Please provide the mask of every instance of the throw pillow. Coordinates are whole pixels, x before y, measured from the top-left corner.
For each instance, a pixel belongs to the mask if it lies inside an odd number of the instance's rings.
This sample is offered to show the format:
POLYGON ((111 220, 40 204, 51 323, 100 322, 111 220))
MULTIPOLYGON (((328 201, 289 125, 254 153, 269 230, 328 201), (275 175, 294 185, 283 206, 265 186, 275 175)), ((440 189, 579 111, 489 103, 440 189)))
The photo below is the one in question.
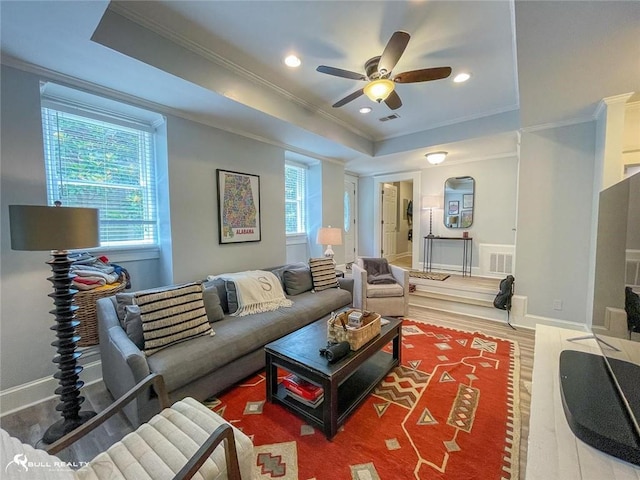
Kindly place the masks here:
POLYGON ((205 308, 209 322, 215 322, 223 319, 225 315, 218 292, 217 287, 212 283, 208 286, 204 283, 203 298, 205 308))
POLYGON ((135 304, 139 306, 142 323, 144 342, 144 353, 149 356, 170 345, 204 335, 214 335, 208 320, 204 305, 202 284, 190 283, 185 285, 170 287, 162 291, 134 293, 135 304))
POLYGON ((229 314, 233 314, 236 313, 239 307, 237 296, 236 286, 233 281, 225 280, 224 282, 226 291, 226 295, 229 314))
POLYGON ((204 284, 205 289, 210 287, 212 285, 216 287, 221 306, 225 314, 229 313, 229 308, 227 300, 227 294, 225 282, 224 278, 220 278, 216 275, 209 275, 206 282, 204 284))
POLYGON ((313 287, 315 291, 320 291, 339 286, 336 276, 335 265, 331 258, 311 258, 309 261, 309 265, 311 272, 313 283, 313 287))
POLYGON ((313 286, 313 281, 309 267, 306 265, 303 266, 284 270, 283 275, 285 289, 288 295, 293 296, 312 290, 313 286))
POLYGON ((144 350, 144 338, 142 326, 142 322, 139 305, 127 305, 125 308, 125 313, 123 329, 124 329, 127 335, 131 340, 140 350, 144 350))
POLYGON ((125 307, 129 305, 133 305, 134 299, 134 293, 116 293, 116 309, 118 318, 122 327, 125 328, 125 320, 126 312, 125 307))

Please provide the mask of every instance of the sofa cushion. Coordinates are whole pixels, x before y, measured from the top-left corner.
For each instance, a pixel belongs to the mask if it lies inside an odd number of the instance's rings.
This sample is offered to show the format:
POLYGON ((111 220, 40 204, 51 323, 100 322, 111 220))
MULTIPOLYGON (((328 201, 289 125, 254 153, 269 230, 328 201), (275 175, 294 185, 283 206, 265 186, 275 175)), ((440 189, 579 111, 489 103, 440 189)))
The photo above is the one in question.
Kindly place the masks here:
POLYGON ((313 287, 316 292, 339 286, 336 275, 334 260, 330 258, 311 258, 309 261, 309 265, 313 281, 313 287))
POLYGON ((169 287, 164 290, 149 292, 143 291, 134 293, 134 303, 140 307, 144 340, 144 351, 147 356, 154 354, 167 346, 203 335, 213 335, 214 333, 210 326, 204 305, 202 285, 197 282, 183 285, 169 287))
POLYGON ((313 286, 313 281, 309 267, 303 264, 302 266, 294 267, 289 268, 283 271, 284 284, 287 294, 293 296, 312 290, 313 286))
POLYGON ((351 294, 345 289, 329 289, 315 293, 309 291, 296 296, 292 307, 279 309, 274 311, 244 316, 241 320, 236 317, 228 316, 216 324, 216 333, 214 337, 204 336, 166 348, 147 358, 151 371, 163 375, 168 392, 172 392, 250 353, 263 348, 265 344, 275 340, 311 322, 351 304, 351 294))

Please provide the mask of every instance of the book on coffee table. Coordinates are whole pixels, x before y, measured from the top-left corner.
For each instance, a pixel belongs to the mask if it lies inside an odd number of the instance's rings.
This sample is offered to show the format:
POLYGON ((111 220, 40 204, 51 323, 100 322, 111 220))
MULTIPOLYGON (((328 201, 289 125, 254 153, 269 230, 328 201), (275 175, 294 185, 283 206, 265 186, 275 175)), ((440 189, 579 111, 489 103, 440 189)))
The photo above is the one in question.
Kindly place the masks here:
POLYGON ((314 384, 292 373, 290 373, 283 378, 282 382, 286 390, 308 401, 313 402, 323 395, 323 388, 314 384))
POLYGON ((322 394, 314 400, 309 400, 293 392, 294 391, 287 390, 287 395, 301 403, 310 407, 315 408, 320 405, 323 401, 325 395, 322 394))

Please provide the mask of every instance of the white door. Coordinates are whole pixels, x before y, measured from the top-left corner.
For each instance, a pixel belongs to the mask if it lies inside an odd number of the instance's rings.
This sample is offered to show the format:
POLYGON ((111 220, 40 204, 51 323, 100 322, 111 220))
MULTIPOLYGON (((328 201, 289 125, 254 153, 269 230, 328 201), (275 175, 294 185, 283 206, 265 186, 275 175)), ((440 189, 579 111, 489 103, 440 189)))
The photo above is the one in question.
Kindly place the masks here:
POLYGON ((393 259, 396 254, 396 240, 397 218, 397 187, 390 184, 383 184, 382 213, 382 257, 393 259))
POLYGON ((356 184, 354 180, 346 179, 344 183, 344 226, 344 251, 345 265, 354 262, 356 258, 356 237, 355 233, 356 227, 355 206, 356 190, 356 184))

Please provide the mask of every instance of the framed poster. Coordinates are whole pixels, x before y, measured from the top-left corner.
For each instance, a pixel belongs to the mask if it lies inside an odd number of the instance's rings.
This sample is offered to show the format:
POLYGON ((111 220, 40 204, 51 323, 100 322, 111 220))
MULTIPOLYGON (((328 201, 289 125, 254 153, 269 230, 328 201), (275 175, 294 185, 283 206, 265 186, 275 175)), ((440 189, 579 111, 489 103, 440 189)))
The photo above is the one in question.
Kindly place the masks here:
POLYGON ((459 201, 455 200, 457 201, 449 201, 448 204, 448 214, 450 215, 454 215, 459 213, 459 201))
POLYGON ((258 175, 254 175, 217 169, 218 211, 219 244, 261 241, 260 195, 260 179, 258 175))
POLYGON ((463 197, 463 206, 462 208, 466 209, 473 208, 474 200, 474 195, 472 194, 464 194, 463 197))
POLYGON ((468 228, 472 225, 473 221, 473 210, 462 210, 461 213, 461 227, 464 228, 468 228))

